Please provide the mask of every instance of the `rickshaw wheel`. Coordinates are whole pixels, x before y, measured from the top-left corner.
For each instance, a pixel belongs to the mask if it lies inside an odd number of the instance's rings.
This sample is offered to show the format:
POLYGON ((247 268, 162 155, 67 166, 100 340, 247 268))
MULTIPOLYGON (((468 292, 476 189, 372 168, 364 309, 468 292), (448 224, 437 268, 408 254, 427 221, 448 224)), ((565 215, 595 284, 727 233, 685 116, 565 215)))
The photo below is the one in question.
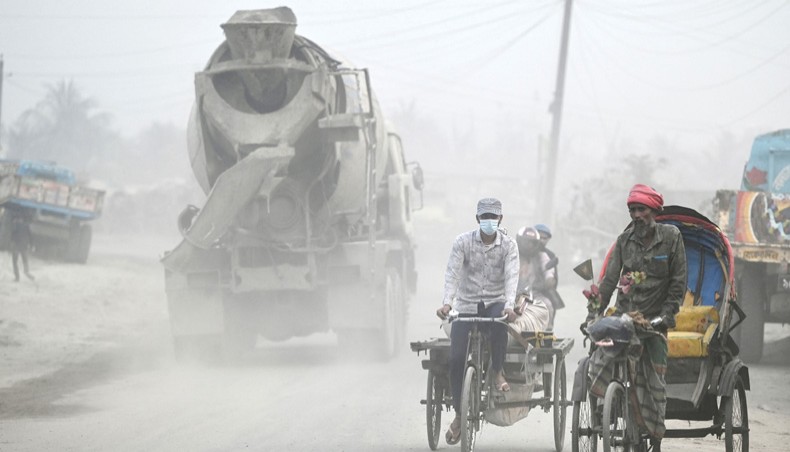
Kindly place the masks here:
POLYGON ((480 402, 479 377, 478 373, 474 367, 469 366, 466 369, 461 400, 461 448, 462 452, 472 452, 474 448, 478 424, 480 402))
POLYGON ((749 433, 748 416, 746 396, 744 385, 740 376, 736 376, 735 385, 731 396, 722 399, 722 404, 725 420, 725 448, 726 452, 748 452, 749 448, 749 433))
POLYGON ((444 389, 439 378, 435 375, 433 371, 429 369, 427 383, 426 406, 426 415, 428 443, 431 450, 436 450, 438 446, 439 442, 441 427, 441 418, 443 407, 443 401, 444 389))
POLYGON ((564 446, 565 433, 566 427, 567 393, 566 370, 563 358, 558 357, 555 366, 553 388, 553 409, 554 431, 555 448, 556 452, 561 452, 564 446))
POLYGON ((572 417, 572 452, 597 452, 597 446, 598 434, 593 431, 593 413, 591 397, 586 393, 584 400, 574 402, 572 417), (586 434, 581 434, 583 429, 586 434))
POLYGON ((605 396, 604 401, 602 424, 603 452, 618 451, 629 451, 627 435, 628 422, 626 418, 626 407, 625 390, 621 384, 614 382, 608 386, 605 396))

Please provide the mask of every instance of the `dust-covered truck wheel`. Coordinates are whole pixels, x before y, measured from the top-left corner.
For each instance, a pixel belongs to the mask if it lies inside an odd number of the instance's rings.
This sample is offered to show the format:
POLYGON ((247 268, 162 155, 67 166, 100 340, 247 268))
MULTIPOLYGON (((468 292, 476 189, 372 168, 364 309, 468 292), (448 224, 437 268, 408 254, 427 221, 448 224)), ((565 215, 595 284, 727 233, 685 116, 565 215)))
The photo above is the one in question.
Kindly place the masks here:
POLYGON ((379 361, 387 361, 395 357, 399 352, 405 341, 406 315, 406 298, 400 274, 395 268, 387 268, 386 276, 375 292, 380 321, 377 325, 364 328, 344 328, 337 331, 338 343, 344 354, 353 355, 361 358, 379 361))
POLYGON ((88 224, 78 224, 80 225, 75 225, 71 228, 68 241, 65 248, 65 260, 72 262, 83 264, 87 262, 92 239, 92 227, 88 224))
POLYGON ((766 294, 764 279, 764 266, 759 264, 746 264, 745 269, 740 279, 738 287, 738 301, 747 316, 742 324, 736 328, 733 335, 739 346, 741 359, 748 363, 758 363, 762 357, 764 341, 765 310, 766 294))
POLYGON ((205 335, 179 335, 173 337, 173 344, 174 354, 176 361, 184 363, 192 362, 213 364, 218 362, 222 356, 223 352, 222 348, 223 344, 222 335, 210 334, 205 335))

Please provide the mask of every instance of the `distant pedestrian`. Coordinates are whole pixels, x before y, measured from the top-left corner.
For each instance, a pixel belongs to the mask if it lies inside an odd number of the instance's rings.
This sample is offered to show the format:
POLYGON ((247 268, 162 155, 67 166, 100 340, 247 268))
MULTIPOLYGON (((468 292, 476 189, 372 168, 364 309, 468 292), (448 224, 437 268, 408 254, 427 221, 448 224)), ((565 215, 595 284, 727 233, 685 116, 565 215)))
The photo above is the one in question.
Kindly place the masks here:
POLYGON ((17 283, 20 279, 18 260, 21 255, 24 273, 29 279, 33 280, 35 279, 29 270, 28 257, 28 252, 32 244, 32 236, 29 224, 22 214, 17 214, 12 218, 11 239, 11 250, 14 275, 17 283))

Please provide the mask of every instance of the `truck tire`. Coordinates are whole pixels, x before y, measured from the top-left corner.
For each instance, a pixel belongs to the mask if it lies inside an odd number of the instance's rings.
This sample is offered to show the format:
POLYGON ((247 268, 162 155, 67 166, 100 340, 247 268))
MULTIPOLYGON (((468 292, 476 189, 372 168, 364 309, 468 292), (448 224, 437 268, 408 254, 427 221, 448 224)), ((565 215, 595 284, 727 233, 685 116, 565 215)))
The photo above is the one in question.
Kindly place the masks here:
POLYGON ((377 361, 388 361, 395 357, 400 351, 405 337, 405 298, 399 272, 394 269, 388 268, 384 283, 380 285, 375 297, 382 303, 376 308, 381 310, 380 321, 377 328, 345 328, 337 331, 338 339, 338 344, 344 355, 377 361))
POLYGON ((764 341, 764 331, 766 294, 762 269, 763 265, 746 264, 745 270, 740 279, 738 301, 747 316, 738 328, 734 335, 740 349, 740 356, 746 363, 758 363, 762 357, 764 341))
POLYGON ((92 229, 90 225, 86 224, 79 224, 73 226, 70 231, 68 242, 65 245, 64 260, 71 262, 83 264, 87 262, 92 239, 92 229))
POLYGON ((383 360, 388 360, 393 358, 399 354, 405 335, 405 316, 403 287, 400 275, 395 269, 388 269, 385 285, 382 295, 385 303, 384 329, 379 336, 380 353, 383 360))
POLYGON ((255 315, 249 304, 237 299, 230 302, 226 299, 224 318, 225 322, 222 340, 222 345, 223 361, 227 363, 235 363, 243 360, 245 356, 255 348, 257 340, 257 332, 253 325, 255 315))
POLYGON ((223 339, 221 335, 182 335, 173 337, 173 342, 174 354, 176 361, 183 363, 194 363, 215 364, 219 362, 223 354, 223 339))
POLYGON ((91 226, 87 224, 80 225, 79 234, 79 244, 75 258, 75 262, 85 264, 87 261, 90 249, 92 238, 92 230, 91 226))

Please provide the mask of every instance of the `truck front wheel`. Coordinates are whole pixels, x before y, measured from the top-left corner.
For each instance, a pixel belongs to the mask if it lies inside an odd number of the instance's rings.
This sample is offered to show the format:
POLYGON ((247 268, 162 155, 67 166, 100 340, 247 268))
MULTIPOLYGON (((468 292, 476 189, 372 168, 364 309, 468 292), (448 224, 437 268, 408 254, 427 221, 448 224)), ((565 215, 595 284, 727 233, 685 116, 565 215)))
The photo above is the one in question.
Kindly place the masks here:
POLYGON ((746 268, 740 279, 738 300, 746 316, 744 322, 738 327, 738 331, 734 335, 740 349, 740 356, 746 363, 758 363, 762 357, 764 341, 764 331, 766 294, 763 273, 763 266, 751 265, 747 264, 746 268))
POLYGON ((66 245, 66 251, 65 260, 83 264, 87 262, 92 238, 92 230, 90 224, 80 224, 80 225, 73 227, 70 232, 68 242, 66 245))

